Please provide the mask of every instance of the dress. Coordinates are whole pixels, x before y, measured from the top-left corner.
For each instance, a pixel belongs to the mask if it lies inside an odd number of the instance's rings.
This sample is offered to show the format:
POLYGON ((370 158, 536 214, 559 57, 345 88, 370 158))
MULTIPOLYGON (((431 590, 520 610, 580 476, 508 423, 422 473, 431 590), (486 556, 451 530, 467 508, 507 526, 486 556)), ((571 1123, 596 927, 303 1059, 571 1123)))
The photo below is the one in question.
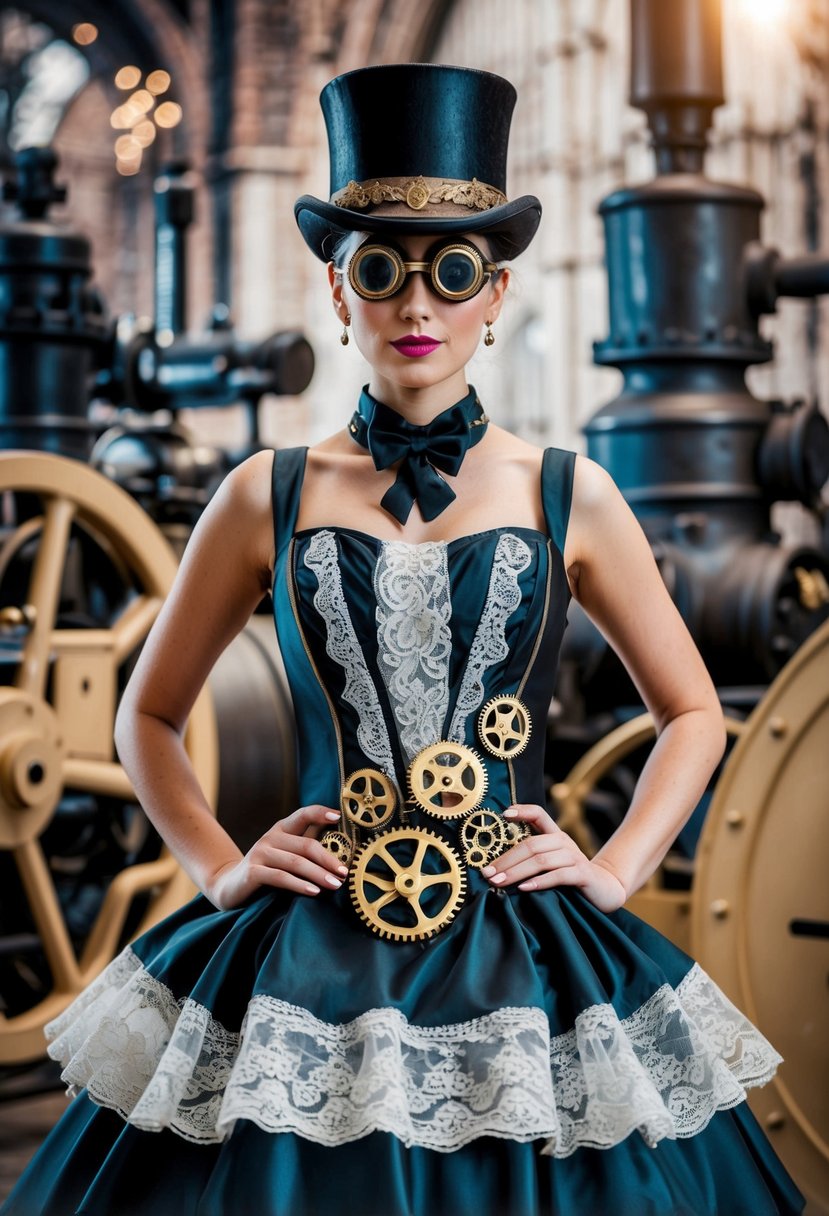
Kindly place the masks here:
MULTIPOLYGON (((757 1216, 801 1212, 803 1201, 744 1102, 745 1088, 769 1080, 781 1058, 691 959, 626 909, 604 915, 576 890, 495 890, 471 863, 461 904, 440 932, 397 940, 379 933, 357 912, 349 884, 311 897, 265 887, 236 909, 220 912, 201 894, 127 946, 45 1031, 74 1098, 0 1209, 4 1216, 133 1216, 548 1216, 757 1216)), ((411 759, 437 740, 456 740, 485 757, 486 806, 500 812, 512 802, 543 803, 543 723, 552 696, 569 597, 562 556, 576 455, 553 447, 544 453, 542 483, 547 532, 501 526, 448 542, 392 543, 341 526, 294 531, 307 448, 277 451, 274 461, 275 618, 297 718, 300 803, 338 806, 342 780, 366 767, 392 774, 403 791, 411 759), (484 753, 477 733, 481 707, 503 693, 519 696, 535 725, 525 749, 512 760, 484 753)), ((458 849, 459 819, 442 819, 410 802, 391 824, 426 829, 458 849)))

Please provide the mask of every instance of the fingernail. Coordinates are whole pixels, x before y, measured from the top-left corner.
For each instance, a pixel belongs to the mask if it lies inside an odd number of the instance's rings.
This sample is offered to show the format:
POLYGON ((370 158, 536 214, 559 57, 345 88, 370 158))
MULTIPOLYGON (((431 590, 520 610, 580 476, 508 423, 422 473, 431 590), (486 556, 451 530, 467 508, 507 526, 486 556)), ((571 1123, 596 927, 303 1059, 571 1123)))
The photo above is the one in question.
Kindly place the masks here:
POLYGON ((482 875, 489 877, 495 873, 495 867, 491 865, 482 870, 482 875))
POLYGON ((320 888, 312 884, 308 883, 306 886, 306 892, 314 894, 319 893, 320 888))
POLYGON ((506 876, 504 873, 498 873, 493 876, 491 881, 494 883, 499 883, 503 882, 506 876))
POLYGON ((338 812, 331 810, 333 811, 327 811, 325 817, 332 820, 337 820, 341 817, 338 812))
POLYGON ((509 808, 504 811, 505 816, 515 816, 517 813, 517 809, 509 808))
POLYGON ((341 880, 337 878, 334 875, 330 874, 325 876, 325 881, 330 885, 337 888, 341 886, 341 880))
POLYGON ((344 876, 348 875, 348 871, 347 866, 342 865, 338 866, 338 872, 344 876))

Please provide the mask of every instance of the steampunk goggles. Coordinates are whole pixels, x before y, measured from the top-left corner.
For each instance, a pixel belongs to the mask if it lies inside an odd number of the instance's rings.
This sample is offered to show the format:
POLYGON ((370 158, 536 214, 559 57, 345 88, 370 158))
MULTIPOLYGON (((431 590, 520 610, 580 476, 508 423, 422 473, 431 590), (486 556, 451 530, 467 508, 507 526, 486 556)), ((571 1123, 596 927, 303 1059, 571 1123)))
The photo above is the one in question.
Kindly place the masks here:
POLYGON ((431 247, 424 261, 406 261, 403 252, 391 245, 368 242, 357 250, 348 265, 348 279, 355 293, 365 300, 375 301, 389 298, 401 290, 410 273, 423 273, 428 275, 432 290, 442 298, 452 301, 463 301, 475 296, 497 271, 496 264, 485 260, 480 250, 471 242, 453 239, 431 247))

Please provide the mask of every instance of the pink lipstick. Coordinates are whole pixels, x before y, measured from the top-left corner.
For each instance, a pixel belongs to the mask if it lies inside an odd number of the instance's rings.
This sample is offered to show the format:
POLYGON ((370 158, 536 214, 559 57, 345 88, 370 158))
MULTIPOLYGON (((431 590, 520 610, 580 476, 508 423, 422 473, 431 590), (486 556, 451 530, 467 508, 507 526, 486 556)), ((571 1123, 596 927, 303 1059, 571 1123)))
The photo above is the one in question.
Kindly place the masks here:
POLYGON ((420 357, 430 354, 440 346, 441 342, 427 335, 418 335, 408 334, 390 344, 400 353, 407 357, 420 357))

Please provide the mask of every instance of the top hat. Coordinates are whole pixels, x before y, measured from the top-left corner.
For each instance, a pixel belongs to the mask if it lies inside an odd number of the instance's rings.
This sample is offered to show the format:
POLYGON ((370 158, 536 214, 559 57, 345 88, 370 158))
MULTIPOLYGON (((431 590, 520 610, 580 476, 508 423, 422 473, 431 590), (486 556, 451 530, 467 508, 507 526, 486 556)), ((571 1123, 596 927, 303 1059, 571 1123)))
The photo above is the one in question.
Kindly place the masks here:
POLYGON ((490 72, 451 66, 406 63, 358 69, 336 77, 325 86, 320 97, 329 142, 331 194, 327 202, 305 194, 295 202, 295 217, 306 243, 321 260, 330 260, 334 242, 348 231, 361 230, 379 234, 415 232, 421 225, 436 233, 486 233, 496 259, 514 258, 528 246, 540 222, 541 202, 532 195, 509 202, 505 195, 507 144, 516 91, 507 80, 490 72))

